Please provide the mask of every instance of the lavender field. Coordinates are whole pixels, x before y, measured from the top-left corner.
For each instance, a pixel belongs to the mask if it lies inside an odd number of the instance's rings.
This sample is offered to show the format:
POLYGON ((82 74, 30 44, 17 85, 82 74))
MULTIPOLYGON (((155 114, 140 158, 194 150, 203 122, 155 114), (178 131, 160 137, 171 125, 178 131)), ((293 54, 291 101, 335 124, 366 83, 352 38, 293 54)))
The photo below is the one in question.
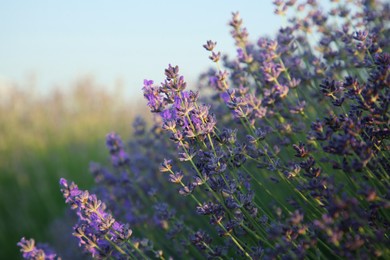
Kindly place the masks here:
MULTIPOLYGON (((72 123, 61 125, 63 121, 46 125, 51 114, 42 117, 42 123, 37 123, 32 136, 25 140, 26 148, 3 163, 10 176, 0 183, 12 182, 12 189, 4 185, 1 207, 5 209, 8 224, 1 227, 5 232, 1 242, 14 244, 12 249, 26 259, 330 259, 390 259, 390 199, 389 120, 390 80, 390 4, 385 1, 331 1, 329 10, 322 7, 319 1, 275 0, 275 12, 286 24, 273 36, 258 35, 257 41, 250 40, 244 21, 239 12, 233 12, 228 25, 237 50, 235 57, 219 52, 219 44, 212 39, 205 39, 204 54, 210 61, 210 69, 204 72, 194 84, 187 83, 186 76, 181 74, 180 64, 169 64, 161 70, 161 79, 145 79, 141 87, 146 102, 130 105, 102 92, 91 94, 90 88, 71 101, 81 105, 76 112, 58 106, 61 95, 53 95, 51 101, 59 107, 54 119, 60 114, 72 123), (93 102, 76 101, 79 96, 92 96, 93 102), (33 148, 34 157, 30 164, 26 151, 33 148), (23 203, 17 208, 10 196, 18 198, 23 203), (37 138, 45 125, 49 134, 37 138), (99 97, 103 98, 99 106, 93 107, 99 97), (39 202, 44 207, 35 208, 39 202), (43 172, 50 176, 40 177, 43 172)), ((12 125, 13 116, 4 110, 3 117, 9 119, 9 126, 25 130, 31 123, 28 118, 22 118, 12 125)), ((8 138, 4 147, 11 149, 19 136, 17 130, 8 138)), ((32 106, 42 116, 39 101, 32 106)))

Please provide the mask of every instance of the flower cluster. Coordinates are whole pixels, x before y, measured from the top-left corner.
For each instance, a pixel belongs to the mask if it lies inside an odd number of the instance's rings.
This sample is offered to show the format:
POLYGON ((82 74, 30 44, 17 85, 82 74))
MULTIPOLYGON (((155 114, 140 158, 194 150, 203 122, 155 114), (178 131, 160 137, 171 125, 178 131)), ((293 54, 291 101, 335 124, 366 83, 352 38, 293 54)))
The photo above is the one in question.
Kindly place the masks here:
POLYGON ((127 246, 123 246, 123 244, 128 243, 132 232, 128 225, 125 225, 115 220, 110 213, 106 212, 106 206, 102 201, 98 200, 95 194, 91 194, 87 191, 79 190, 77 185, 72 182, 69 186, 68 181, 61 178, 60 183, 62 192, 66 203, 69 204, 72 209, 76 211, 80 222, 75 226, 73 235, 79 239, 79 245, 82 246, 95 257, 99 258, 111 256, 118 258, 122 255, 126 255, 127 246))
POLYGON ((160 86, 154 86, 152 80, 145 80, 143 89, 145 98, 148 100, 148 104, 152 112, 160 112, 163 120, 163 129, 171 132, 171 138, 179 145, 183 147, 188 147, 193 140, 204 140, 207 135, 213 134, 216 121, 212 114, 209 113, 210 106, 197 104, 199 94, 192 91, 185 91, 186 83, 183 76, 178 75, 179 71, 178 65, 174 67, 170 65, 165 71, 166 79, 160 86))
POLYGON ((124 145, 123 145, 122 141, 118 135, 114 133, 109 133, 106 138, 106 144, 108 148, 111 155, 111 158, 113 166, 117 167, 122 166, 128 164, 130 159, 128 155, 124 149, 124 145))
POLYGON ((35 240, 34 239, 30 239, 28 240, 23 237, 20 242, 17 243, 18 246, 21 247, 20 252, 21 250, 24 259, 30 259, 49 260, 53 260, 58 259, 56 260, 61 260, 61 258, 56 255, 48 246, 44 245, 40 245, 36 246, 35 244, 35 240))
MULTIPOLYGON (((165 72, 166 79, 158 85, 151 80, 144 80, 143 92, 150 110, 155 116, 151 127, 140 118, 135 119, 132 139, 127 144, 115 133, 108 134, 106 141, 112 164, 109 168, 94 162, 89 168, 96 181, 95 193, 106 202, 108 207, 94 195, 80 189, 74 184, 61 179, 62 190, 67 204, 77 212, 78 220, 74 233, 83 248, 97 258, 157 258, 280 259, 331 258, 365 259, 390 256, 390 194, 389 161, 390 115, 389 111, 390 91, 390 5, 381 1, 369 0, 354 2, 331 1, 328 13, 316 0, 298 1, 276 0, 274 4, 276 14, 286 16, 288 23, 273 37, 261 37, 255 42, 251 41, 239 13, 233 13, 229 24, 238 54, 231 59, 217 51, 217 43, 210 40, 203 45, 215 67, 201 76, 198 90, 187 90, 187 85, 177 66, 169 65, 165 72), (205 89, 214 92, 210 95, 201 95, 205 89)), ((20 244, 24 253, 31 252, 24 238, 20 244)))

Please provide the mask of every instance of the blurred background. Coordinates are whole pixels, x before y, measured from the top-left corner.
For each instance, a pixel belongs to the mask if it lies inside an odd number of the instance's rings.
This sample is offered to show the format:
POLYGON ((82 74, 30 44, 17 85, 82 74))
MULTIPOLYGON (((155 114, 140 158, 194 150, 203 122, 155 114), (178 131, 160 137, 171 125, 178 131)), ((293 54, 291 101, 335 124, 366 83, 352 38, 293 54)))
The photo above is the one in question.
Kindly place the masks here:
POLYGON ((59 178, 63 177, 77 182, 83 190, 94 184, 88 170, 90 161, 106 162, 108 153, 105 148, 105 135, 111 131, 118 132, 125 140, 131 137, 131 121, 137 115, 149 116, 142 95, 143 79, 152 79, 157 83, 164 80, 164 69, 170 64, 179 66, 189 85, 196 85, 197 76, 213 65, 202 45, 208 40, 218 41, 217 49, 225 54, 235 55, 234 42, 230 36, 228 23, 232 12, 239 11, 252 40, 256 40, 261 35, 272 35, 282 24, 280 18, 274 15, 271 1, 204 1, 99 1, 45 1, 41 0, 11 1, 0 0, 0 250, 0 259, 19 259, 20 254, 16 244, 22 236, 33 237, 40 242, 50 242, 53 238, 53 223, 65 213, 65 206, 58 184, 59 178))

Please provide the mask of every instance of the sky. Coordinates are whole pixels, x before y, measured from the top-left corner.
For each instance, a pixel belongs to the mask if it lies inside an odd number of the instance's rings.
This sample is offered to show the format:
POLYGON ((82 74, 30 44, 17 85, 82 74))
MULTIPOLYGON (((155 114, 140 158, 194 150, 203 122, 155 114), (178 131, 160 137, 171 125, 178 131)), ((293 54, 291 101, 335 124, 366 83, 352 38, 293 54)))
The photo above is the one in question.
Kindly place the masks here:
POLYGON ((250 38, 256 40, 259 36, 272 35, 282 24, 281 18, 273 14, 272 0, 255 1, 251 0, 176 1, 170 0, 161 1, 105 0, 69 0, 65 1, 41 0, 0 0, 0 83, 15 82, 22 85, 33 77, 37 86, 43 93, 55 87, 66 88, 81 78, 88 76, 93 77, 97 83, 111 87, 120 81, 124 85, 129 96, 142 96, 143 79, 151 79, 158 83, 164 80, 164 69, 170 64, 179 66, 181 74, 190 82, 195 81, 199 74, 213 65, 202 45, 208 40, 216 41, 218 50, 225 54, 235 55, 234 41, 230 36, 228 23, 232 12, 239 11, 249 32, 250 38))

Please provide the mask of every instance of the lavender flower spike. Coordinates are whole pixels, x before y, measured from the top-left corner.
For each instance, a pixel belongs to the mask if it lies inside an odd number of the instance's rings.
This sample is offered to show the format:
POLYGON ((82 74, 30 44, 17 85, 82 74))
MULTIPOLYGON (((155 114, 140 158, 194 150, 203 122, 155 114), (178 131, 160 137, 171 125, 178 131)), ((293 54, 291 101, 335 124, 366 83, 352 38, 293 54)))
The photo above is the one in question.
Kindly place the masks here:
POLYGON ((98 200, 95 194, 91 194, 87 191, 79 190, 77 185, 72 182, 69 186, 68 181, 61 177, 60 184, 62 187, 61 192, 62 192, 67 204, 70 204, 72 209, 76 210, 79 218, 79 222, 74 228, 75 232, 72 234, 79 238, 79 245, 84 247, 87 251, 91 253, 93 257, 105 257, 110 256, 117 257, 125 255, 131 249, 128 248, 128 243, 124 243, 130 238, 132 231, 128 226, 118 222, 113 218, 111 214, 106 211, 106 206, 102 201, 98 200))
POLYGON ((56 254, 51 251, 47 246, 43 245, 39 245, 38 248, 35 244, 35 240, 33 239, 26 240, 24 237, 16 244, 21 247, 20 252, 21 250, 24 259, 31 259, 48 260, 55 260, 53 259, 61 260, 61 258, 56 256, 56 254))
POLYGON ((129 163, 130 159, 128 155, 124 149, 124 146, 122 141, 119 135, 113 132, 106 135, 106 145, 111 155, 111 160, 114 167, 119 167, 125 165, 129 163))
POLYGON ((165 106, 164 100, 162 95, 160 95, 160 91, 161 87, 153 85, 153 81, 151 80, 146 80, 145 78, 144 82, 143 93, 144 91, 144 96, 148 101, 148 105, 150 108, 152 112, 159 112, 163 110, 165 106))

